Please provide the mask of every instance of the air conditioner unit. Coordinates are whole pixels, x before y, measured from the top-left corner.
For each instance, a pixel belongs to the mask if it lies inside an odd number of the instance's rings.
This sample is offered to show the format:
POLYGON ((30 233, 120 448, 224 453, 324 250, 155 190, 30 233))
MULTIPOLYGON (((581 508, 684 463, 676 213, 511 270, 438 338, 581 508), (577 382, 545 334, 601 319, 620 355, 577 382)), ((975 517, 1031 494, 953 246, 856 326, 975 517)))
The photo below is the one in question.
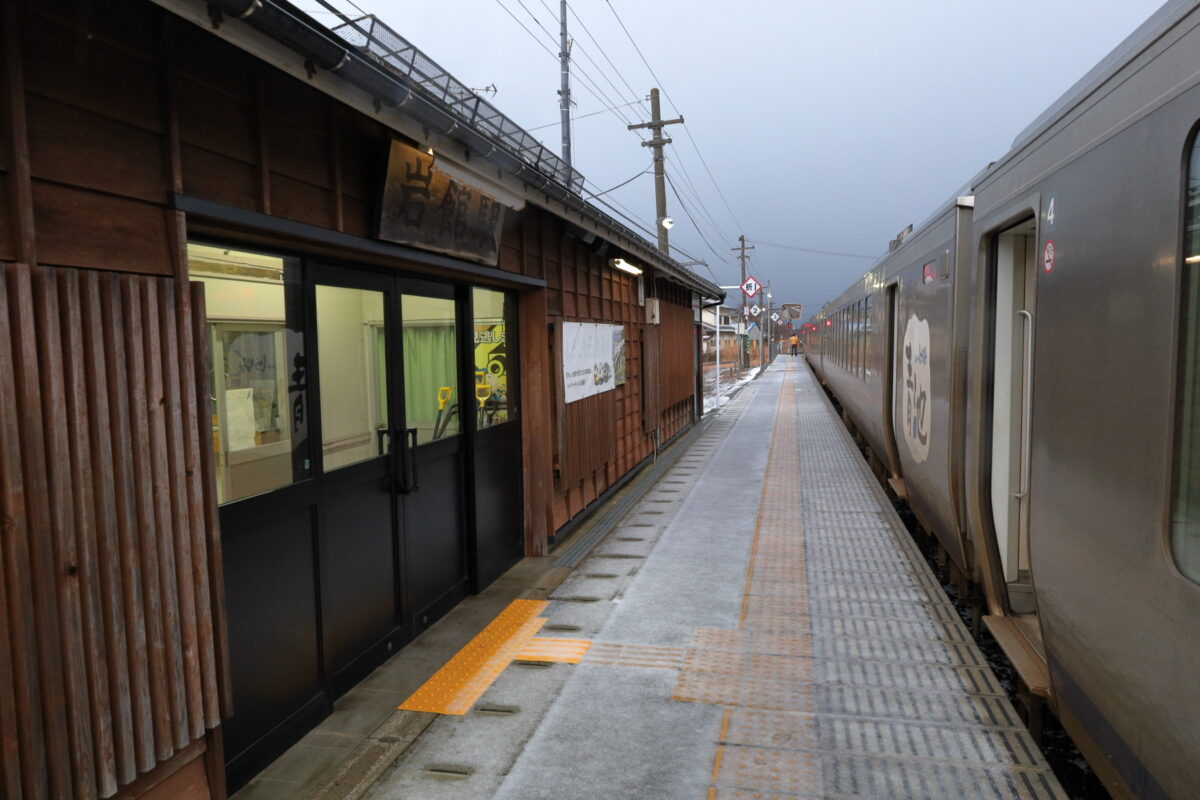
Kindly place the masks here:
POLYGON ((660 323, 660 310, 658 298, 645 298, 645 305, 646 323, 656 325, 660 323))

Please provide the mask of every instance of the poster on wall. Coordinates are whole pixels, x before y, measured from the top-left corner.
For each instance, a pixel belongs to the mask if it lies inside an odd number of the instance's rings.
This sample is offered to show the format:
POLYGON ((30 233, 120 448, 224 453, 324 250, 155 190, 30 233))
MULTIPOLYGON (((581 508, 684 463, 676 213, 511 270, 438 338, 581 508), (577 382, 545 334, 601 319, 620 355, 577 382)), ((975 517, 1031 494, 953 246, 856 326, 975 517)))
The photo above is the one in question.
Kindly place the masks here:
POLYGON ((577 323, 565 322, 563 326, 563 378, 565 403, 571 403, 613 389, 617 384, 614 362, 616 354, 616 331, 621 331, 621 366, 623 371, 623 327, 592 323, 577 323))

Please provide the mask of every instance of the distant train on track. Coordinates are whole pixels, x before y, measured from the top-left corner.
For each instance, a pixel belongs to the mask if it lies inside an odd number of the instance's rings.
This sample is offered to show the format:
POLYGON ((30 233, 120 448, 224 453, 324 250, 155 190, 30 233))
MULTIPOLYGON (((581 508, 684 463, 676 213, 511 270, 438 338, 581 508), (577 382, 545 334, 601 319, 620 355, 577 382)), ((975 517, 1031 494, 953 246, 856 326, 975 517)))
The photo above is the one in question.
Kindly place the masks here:
POLYGON ((1016 666, 1026 693, 1043 696, 1116 797, 1200 798, 1200 137, 1200 2, 1169 2, 1018 136, 1009 152, 984 170, 922 225, 899 236, 869 274, 824 308, 804 331, 806 356, 867 446, 874 465, 942 545, 959 572, 981 590, 986 623, 1016 666))

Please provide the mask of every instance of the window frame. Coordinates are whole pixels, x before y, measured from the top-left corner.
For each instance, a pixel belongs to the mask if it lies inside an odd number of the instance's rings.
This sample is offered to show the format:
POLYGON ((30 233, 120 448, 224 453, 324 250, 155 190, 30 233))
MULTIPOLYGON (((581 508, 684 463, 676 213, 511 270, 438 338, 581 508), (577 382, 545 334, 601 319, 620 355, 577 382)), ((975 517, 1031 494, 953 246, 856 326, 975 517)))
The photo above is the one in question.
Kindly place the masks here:
MULTIPOLYGON (((1181 528, 1186 526, 1186 520, 1180 520, 1181 495, 1185 496, 1185 469, 1181 467, 1181 459, 1186 455, 1190 466, 1186 474, 1200 473, 1200 467, 1194 466, 1200 459, 1200 425, 1186 421, 1189 416, 1195 421, 1200 415, 1200 411, 1190 410, 1186 402, 1190 395, 1192 410, 1200 401, 1200 332, 1200 262, 1188 263, 1189 258, 1200 257, 1200 122, 1189 132, 1181 161, 1179 270, 1176 285, 1176 308, 1173 404, 1171 466, 1165 529, 1166 545, 1173 565, 1180 575, 1194 584, 1200 584, 1200 532, 1192 534, 1191 553, 1185 558, 1181 553, 1181 528), (1194 203, 1189 202, 1192 186, 1196 186, 1194 203)), ((1200 530, 1200 491, 1192 490, 1194 510, 1191 528, 1200 530)))

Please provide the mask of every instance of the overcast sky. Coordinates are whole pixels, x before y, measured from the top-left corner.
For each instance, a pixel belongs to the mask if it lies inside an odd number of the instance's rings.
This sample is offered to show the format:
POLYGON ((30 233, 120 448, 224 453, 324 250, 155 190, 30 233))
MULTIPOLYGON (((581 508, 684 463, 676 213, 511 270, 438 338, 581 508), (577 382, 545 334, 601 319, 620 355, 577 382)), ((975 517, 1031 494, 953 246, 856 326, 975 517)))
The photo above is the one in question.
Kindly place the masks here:
MULTIPOLYGON (((732 249, 741 233, 755 244, 749 270, 773 289, 774 301, 805 303, 806 316, 869 270, 872 259, 819 255, 773 245, 874 256, 908 223, 919 223, 988 163, 1005 153, 1018 132, 1161 6, 1160 0, 864 0, 855 2, 756 0, 571 0, 568 28, 573 40, 574 164, 588 180, 588 192, 602 192, 650 168, 651 153, 625 125, 649 119, 647 96, 652 85, 663 91, 663 117, 684 116, 685 124, 668 127, 667 171, 683 202, 668 187, 672 255, 681 260, 702 259, 701 275, 735 285, 740 277, 732 249)), ((559 152, 558 0, 446 0, 418 3, 389 0, 356 0, 466 84, 477 89, 495 85, 492 103, 559 152)), ((654 188, 649 173, 604 196, 654 236, 654 188)), ((311 0, 299 4, 331 27, 339 21, 311 0)), ((350 0, 331 0, 336 7, 358 14, 350 0)))

